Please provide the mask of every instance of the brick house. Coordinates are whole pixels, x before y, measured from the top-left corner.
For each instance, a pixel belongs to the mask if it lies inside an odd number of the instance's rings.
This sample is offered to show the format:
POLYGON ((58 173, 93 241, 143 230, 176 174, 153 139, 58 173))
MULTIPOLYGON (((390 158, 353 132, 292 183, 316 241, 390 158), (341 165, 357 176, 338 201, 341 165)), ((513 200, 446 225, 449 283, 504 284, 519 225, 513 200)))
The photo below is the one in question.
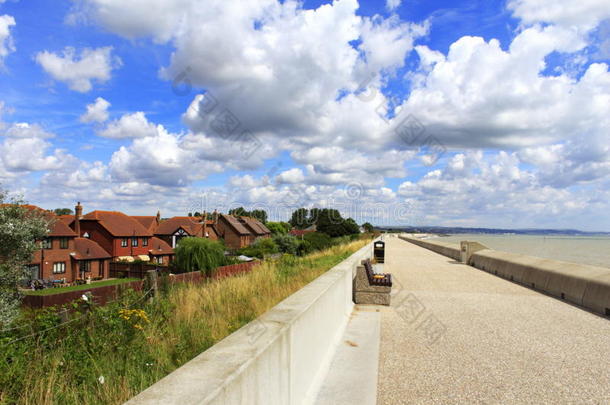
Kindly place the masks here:
POLYGON ((156 231, 161 221, 161 219, 160 212, 158 211, 156 216, 131 216, 131 217, 139 222, 143 226, 152 233, 154 234, 156 231))
POLYGON ((224 239, 226 246, 232 249, 239 249, 248 246, 254 242, 257 238, 261 237, 266 238, 271 236, 271 232, 258 220, 250 217, 241 217, 237 218, 230 215, 214 213, 215 225, 219 237, 224 239))
POLYGON ((155 236, 163 240, 172 247, 175 248, 180 239, 187 237, 197 237, 208 238, 214 240, 218 240, 218 235, 214 225, 214 221, 209 220, 205 220, 205 213, 203 217, 199 217, 177 216, 161 221, 155 232, 155 236))
POLYGON ((157 240, 153 241, 154 234, 135 219, 123 213, 115 211, 94 211, 82 216, 83 209, 79 202, 75 208, 75 217, 70 226, 78 235, 96 242, 109 253, 114 261, 132 261, 137 260, 150 261, 152 256, 158 261, 169 263, 173 257, 173 249, 157 240))
POLYGON ((52 213, 33 206, 26 206, 30 209, 37 209, 44 212, 50 223, 50 231, 46 238, 40 243, 40 249, 35 251, 32 259, 28 266, 31 279, 40 279, 63 280, 67 282, 73 282, 78 279, 95 278, 106 278, 108 274, 110 254, 94 241, 79 237, 65 222, 52 213))

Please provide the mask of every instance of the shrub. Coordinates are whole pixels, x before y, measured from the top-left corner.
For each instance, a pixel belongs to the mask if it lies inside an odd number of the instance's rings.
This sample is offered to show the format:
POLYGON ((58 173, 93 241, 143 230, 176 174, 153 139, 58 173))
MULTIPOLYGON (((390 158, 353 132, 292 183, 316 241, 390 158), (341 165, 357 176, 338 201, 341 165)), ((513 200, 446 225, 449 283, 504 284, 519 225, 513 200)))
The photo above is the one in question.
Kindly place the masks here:
POLYGON ((179 269, 185 272, 201 270, 205 275, 210 276, 213 274, 213 270, 218 267, 226 264, 226 259, 224 253, 224 248, 221 243, 209 239, 193 237, 188 237, 180 240, 175 250, 175 266, 179 269))
POLYGON ((312 232, 304 235, 303 240, 309 242, 311 251, 321 250, 329 247, 333 244, 331 237, 324 233, 320 232, 312 232))
POLYGON ((297 238, 293 236, 286 234, 278 234, 273 237, 273 240, 276 244, 280 252, 294 255, 298 253, 297 252, 299 246, 299 242, 297 238))
POLYGON ((256 239, 254 243, 247 247, 240 249, 237 253, 252 257, 262 258, 266 255, 276 253, 278 252, 278 247, 273 239, 267 238, 260 238, 256 239))

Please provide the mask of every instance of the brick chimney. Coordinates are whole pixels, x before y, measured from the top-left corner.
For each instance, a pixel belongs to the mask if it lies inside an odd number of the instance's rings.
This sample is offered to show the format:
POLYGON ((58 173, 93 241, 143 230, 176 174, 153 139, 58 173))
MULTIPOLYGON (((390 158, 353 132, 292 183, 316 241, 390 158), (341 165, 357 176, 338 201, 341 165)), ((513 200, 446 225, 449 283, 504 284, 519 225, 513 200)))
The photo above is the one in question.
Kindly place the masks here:
POLYGON ((217 225, 218 223, 218 213, 216 209, 215 209, 213 214, 214 224, 217 225))
POLYGON ((159 224, 161 219, 160 211, 158 209, 157 215, 156 213, 156 218, 157 224, 159 224))
POLYGON ((75 232, 79 238, 81 236, 80 229, 80 220, 82 217, 83 210, 82 206, 79 201, 75 207, 75 222, 74 226, 75 228, 75 232))

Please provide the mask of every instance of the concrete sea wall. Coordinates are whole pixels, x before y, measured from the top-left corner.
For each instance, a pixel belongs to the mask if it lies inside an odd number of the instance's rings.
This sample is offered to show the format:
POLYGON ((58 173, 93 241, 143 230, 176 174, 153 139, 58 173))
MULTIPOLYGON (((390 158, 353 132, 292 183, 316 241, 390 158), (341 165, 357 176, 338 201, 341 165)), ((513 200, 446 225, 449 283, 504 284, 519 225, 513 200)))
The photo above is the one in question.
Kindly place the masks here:
MULTIPOLYGON (((610 315, 610 269, 542 258, 488 249, 480 249, 484 247, 479 244, 479 250, 467 256, 467 263, 474 267, 567 301, 603 315, 610 315)), ((451 244, 428 240, 422 240, 404 236, 399 238, 460 261, 460 247, 456 245, 455 249, 451 244)))
POLYGON ((401 239, 417 245, 433 251, 440 254, 454 259, 460 261, 461 256, 460 249, 460 245, 455 243, 439 242, 441 241, 426 239, 421 239, 404 236, 400 235, 399 238, 401 239))
POLYGON ((352 294, 352 280, 355 268, 363 259, 371 256, 373 244, 369 244, 303 288, 287 298, 257 319, 235 332, 127 402, 130 405, 153 404, 279 404, 307 404, 313 402, 353 309, 352 294))

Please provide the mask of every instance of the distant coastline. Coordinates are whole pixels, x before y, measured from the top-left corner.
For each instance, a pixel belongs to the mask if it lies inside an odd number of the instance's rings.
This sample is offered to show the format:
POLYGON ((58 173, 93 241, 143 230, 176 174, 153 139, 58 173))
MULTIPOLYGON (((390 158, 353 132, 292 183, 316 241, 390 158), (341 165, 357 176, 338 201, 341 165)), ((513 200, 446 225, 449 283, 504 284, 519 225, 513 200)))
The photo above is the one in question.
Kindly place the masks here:
POLYGON ((446 236, 458 234, 493 234, 516 235, 545 235, 568 236, 610 236, 610 232, 591 232, 572 229, 513 229, 491 228, 478 228, 456 227, 426 226, 389 226, 385 227, 375 227, 376 230, 391 232, 417 233, 432 234, 439 236, 446 236))

